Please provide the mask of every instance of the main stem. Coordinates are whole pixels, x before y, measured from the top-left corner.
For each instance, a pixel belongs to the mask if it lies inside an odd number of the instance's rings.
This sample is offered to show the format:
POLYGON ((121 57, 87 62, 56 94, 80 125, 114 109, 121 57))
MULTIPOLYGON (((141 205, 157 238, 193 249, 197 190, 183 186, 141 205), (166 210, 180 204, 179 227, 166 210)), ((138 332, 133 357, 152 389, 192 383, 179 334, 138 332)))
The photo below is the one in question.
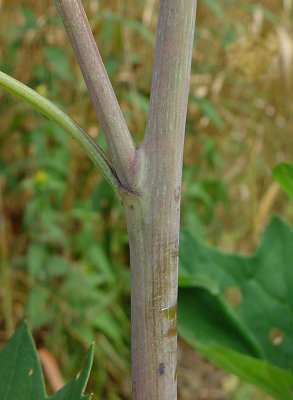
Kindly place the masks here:
POLYGON ((140 196, 127 196, 125 202, 126 218, 129 237, 131 265, 131 323, 133 400, 177 400, 177 378, 176 374, 177 360, 177 313, 178 259, 180 212, 181 178, 184 136, 194 29, 196 5, 196 0, 161 0, 160 7, 156 48, 148 122, 145 139, 137 155, 137 159, 142 158, 144 175, 140 196))

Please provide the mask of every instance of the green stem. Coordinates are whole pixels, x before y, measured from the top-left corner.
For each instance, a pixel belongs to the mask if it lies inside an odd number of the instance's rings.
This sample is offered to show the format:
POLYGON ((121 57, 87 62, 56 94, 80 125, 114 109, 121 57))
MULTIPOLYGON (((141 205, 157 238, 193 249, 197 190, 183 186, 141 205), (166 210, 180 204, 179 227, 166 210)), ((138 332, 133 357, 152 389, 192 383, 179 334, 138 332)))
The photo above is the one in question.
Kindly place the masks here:
POLYGON ((1 87, 8 92, 15 95, 55 122, 67 132, 85 151, 88 156, 99 169, 105 178, 113 188, 120 199, 123 189, 115 172, 112 163, 108 157, 104 152, 81 127, 79 127, 77 123, 56 105, 19 81, 0 71, 0 87, 1 87))

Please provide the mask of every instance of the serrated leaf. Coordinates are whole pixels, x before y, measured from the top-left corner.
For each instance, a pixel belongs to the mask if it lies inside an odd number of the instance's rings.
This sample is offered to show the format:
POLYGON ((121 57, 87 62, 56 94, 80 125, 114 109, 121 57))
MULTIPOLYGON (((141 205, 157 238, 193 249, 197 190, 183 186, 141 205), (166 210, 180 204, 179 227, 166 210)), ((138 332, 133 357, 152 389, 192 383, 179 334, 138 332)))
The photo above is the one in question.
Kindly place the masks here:
POLYGON ((46 396, 45 391, 44 381, 34 342, 26 324, 22 323, 16 332, 6 344, 0 353, 0 396, 1 400, 90 400, 91 396, 83 394, 85 387, 87 383, 93 360, 93 345, 89 349, 84 367, 78 376, 63 387, 60 391, 49 397, 46 396))
POLYGON ((49 400, 90 400, 92 396, 88 395, 84 395, 83 393, 86 387, 88 380, 93 361, 94 349, 93 344, 89 349, 87 355, 85 363, 83 368, 81 372, 77 376, 77 377, 73 379, 59 391, 49 398, 49 400))
MULTIPOLYGON (((181 234, 181 263, 180 281, 184 279, 184 287, 179 289, 179 332, 187 341, 200 350, 205 348, 205 355, 215 361, 212 349, 221 348, 221 366, 251 383, 257 385, 279 399, 288 400, 292 398, 291 388, 293 383, 293 297, 291 289, 293 282, 293 229, 280 218, 275 217, 266 229, 258 249, 252 256, 242 256, 223 253, 202 243, 187 231, 181 234), (196 288, 191 276, 205 276, 209 284, 200 284, 196 288), (259 370, 259 378, 255 378, 255 370, 261 359, 264 364, 259 370), (247 368, 246 357, 250 357, 251 368, 247 368), (210 289, 218 286, 219 293, 210 289), (237 357, 237 369, 234 364, 237 357), (273 382, 284 382, 279 384, 273 382), (190 283, 188 288, 188 278, 190 283)), ((206 282, 201 278, 200 282, 206 282)))
POLYGON ((293 164, 289 163, 281 163, 276 166, 273 171, 273 179, 278 182, 282 189, 292 198, 293 198, 293 164))

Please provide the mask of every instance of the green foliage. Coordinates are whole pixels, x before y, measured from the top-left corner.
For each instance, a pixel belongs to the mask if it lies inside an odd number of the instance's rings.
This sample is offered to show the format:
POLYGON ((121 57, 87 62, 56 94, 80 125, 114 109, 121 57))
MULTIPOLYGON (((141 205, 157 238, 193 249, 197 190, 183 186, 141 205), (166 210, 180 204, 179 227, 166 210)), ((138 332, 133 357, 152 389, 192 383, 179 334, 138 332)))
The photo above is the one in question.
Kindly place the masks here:
POLYGON ((182 232, 181 243, 180 279, 184 281, 179 293, 179 332, 188 342, 221 367, 258 386, 279 400, 288 400, 292 398, 291 388, 293 384, 293 332, 292 311, 293 305, 291 291, 293 280, 292 268, 293 250, 293 229, 279 218, 274 218, 264 233, 261 243, 256 253, 249 257, 225 254, 203 244, 188 232, 182 232))
POLYGON ((121 30, 123 26, 126 26, 129 30, 135 34, 139 35, 145 42, 154 47, 155 43, 155 36, 146 26, 139 22, 133 19, 127 19, 122 16, 118 14, 112 13, 108 13, 105 15, 104 30, 104 38, 107 40, 114 30, 115 27, 121 30))
MULTIPOLYGON (((293 379, 291 371, 289 371, 276 367, 265 361, 248 356, 222 346, 212 345, 200 343, 194 343, 193 346, 216 365, 221 368, 240 377, 243 380, 258 387, 278 400, 292 400, 292 389, 293 379)), ((240 397, 234 397, 237 399, 240 397)))
POLYGON ((45 386, 40 364, 38 359, 36 350, 30 333, 25 323, 23 323, 12 337, 7 343, 0 353, 0 398, 8 400, 78 400, 90 400, 91 396, 84 395, 84 391, 87 383, 93 360, 93 346, 89 349, 86 361, 82 370, 75 379, 72 380, 66 385, 52 396, 47 397, 45 393, 45 386))
POLYGON ((278 182, 284 191, 292 198, 293 198, 293 164, 289 163, 283 163, 276 166, 273 171, 273 176, 274 180, 278 182))
POLYGON ((27 266, 29 275, 33 283, 27 301, 26 314, 34 329, 38 329, 45 325, 52 324, 54 320, 65 321, 64 328, 68 330, 84 344, 89 343, 95 339, 95 332, 100 332, 101 338, 96 347, 96 352, 113 360, 113 353, 115 362, 124 368, 127 364, 122 358, 128 353, 127 342, 127 332, 123 327, 128 325, 128 317, 119 303, 119 297, 128 292, 128 273, 119 264, 113 265, 111 258, 114 231, 106 232, 100 243, 96 238, 99 233, 96 227, 102 224, 111 207, 118 207, 112 189, 104 190, 108 183, 103 181, 97 184, 92 199, 74 204, 71 209, 65 212, 66 196, 70 184, 68 165, 70 154, 68 143, 60 129, 48 122, 31 132, 31 142, 34 147, 36 172, 23 181, 23 187, 31 193, 31 199, 24 213, 24 227, 30 242, 23 264, 27 266), (56 282, 58 286, 58 296, 55 291, 56 282), (108 346, 103 345, 103 340, 107 340, 108 346))
POLYGON ((228 199, 226 186, 224 182, 219 176, 219 171, 221 171, 223 166, 223 162, 213 139, 205 138, 202 144, 199 165, 186 165, 183 170, 183 182, 182 207, 184 211, 182 214, 182 225, 196 235, 202 236, 209 225, 212 226, 211 230, 217 231, 215 227, 220 224, 216 211, 217 207, 226 207, 228 199))
POLYGON ((222 118, 215 107, 213 105, 208 99, 204 98, 199 98, 195 96, 191 96, 189 101, 193 102, 198 105, 199 108, 206 117, 213 123, 216 128, 221 129, 223 128, 224 123, 222 118))
POLYGON ((65 50, 61 48, 54 46, 48 46, 44 47, 44 54, 48 62, 50 67, 58 79, 59 78, 65 81, 72 81, 72 74, 68 57, 65 50))
POLYGON ((223 7, 221 3, 215 0, 204 0, 204 2, 212 11, 217 17, 221 18, 225 18, 226 15, 223 7))
POLYGON ((22 282, 26 294, 25 315, 34 331, 45 341, 44 345, 59 354, 59 349, 64 348, 65 352, 59 361, 65 364, 64 369, 66 375, 71 374, 76 362, 73 357, 69 362, 65 354, 75 347, 75 358, 81 357, 82 350, 75 344, 80 343, 83 347, 96 340, 95 354, 99 359, 99 380, 95 386, 95 393, 102 395, 105 383, 108 379, 107 371, 117 376, 129 370, 129 314, 127 302, 129 290, 129 271, 125 266, 124 255, 118 250, 126 244, 126 234, 121 223, 121 209, 113 191, 105 181, 99 179, 94 185, 93 194, 86 199, 83 198, 83 183, 87 180, 92 168, 70 175, 71 151, 70 142, 62 130, 50 121, 45 121, 20 139, 22 148, 28 146, 34 157, 23 157, 19 168, 17 163, 2 163, 2 174, 6 179, 8 191, 17 192, 20 199, 26 196, 29 200, 22 213, 22 223, 20 228, 27 241, 25 254, 12 256, 14 280, 22 282), (50 336, 42 334, 50 326, 50 336), (67 205, 74 193, 75 199, 71 205, 67 205), (27 174, 22 173, 24 167, 27 174))

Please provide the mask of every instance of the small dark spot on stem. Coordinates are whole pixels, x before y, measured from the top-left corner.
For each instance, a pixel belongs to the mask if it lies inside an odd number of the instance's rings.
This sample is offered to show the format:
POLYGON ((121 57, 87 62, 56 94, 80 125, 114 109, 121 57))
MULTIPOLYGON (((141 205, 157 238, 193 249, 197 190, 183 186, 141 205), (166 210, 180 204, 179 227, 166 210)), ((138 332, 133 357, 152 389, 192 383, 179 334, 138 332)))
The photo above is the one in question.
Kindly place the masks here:
POLYGON ((134 206, 132 205, 130 205, 130 209, 133 211, 134 210, 134 206))
POLYGON ((161 362, 159 365, 158 372, 159 370, 159 375, 163 375, 165 372, 165 366, 164 362, 161 362))

